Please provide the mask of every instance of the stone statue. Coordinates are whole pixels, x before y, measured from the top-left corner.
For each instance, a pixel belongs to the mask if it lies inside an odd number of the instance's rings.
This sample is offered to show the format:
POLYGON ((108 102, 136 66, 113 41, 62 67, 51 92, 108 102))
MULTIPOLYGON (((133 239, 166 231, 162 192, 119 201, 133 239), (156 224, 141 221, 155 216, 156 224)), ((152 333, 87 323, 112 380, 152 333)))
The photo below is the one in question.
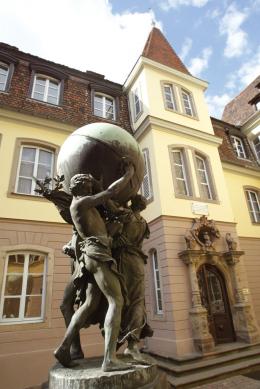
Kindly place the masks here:
POLYGON ((62 343, 54 353, 57 359, 65 366, 70 366, 71 362, 70 351, 70 347, 74 337, 85 324, 89 318, 97 309, 101 296, 102 292, 106 298, 108 303, 108 309, 106 314, 104 323, 105 339, 105 353, 102 367, 103 371, 122 370, 130 368, 127 365, 119 361, 116 357, 116 344, 120 327, 121 315, 123 304, 123 299, 120 282, 120 276, 117 270, 115 261, 112 257, 111 250, 111 238, 108 236, 105 224, 101 216, 96 207, 113 196, 116 192, 121 190, 128 182, 131 178, 134 172, 134 168, 130 165, 124 176, 109 186, 107 190, 93 195, 93 177, 89 174, 79 174, 72 177, 70 186, 73 197, 70 209, 72 220, 79 236, 82 239, 76 244, 80 245, 81 254, 79 261, 78 274, 74 274, 74 281, 84 277, 87 272, 91 273, 95 279, 95 283, 89 283, 87 296, 85 301, 74 314, 69 325, 62 343))
POLYGON ((144 266, 147 258, 142 251, 142 241, 150 235, 146 221, 139 214, 146 206, 144 198, 136 194, 142 181, 144 170, 144 161, 139 148, 133 137, 121 128, 103 123, 95 123, 81 128, 72 133, 62 147, 58 159, 58 176, 54 178, 55 186, 51 189, 51 178, 46 178, 43 182, 36 180, 39 187, 36 191, 54 203, 63 219, 74 227, 71 241, 63 247, 63 252, 71 258, 72 277, 65 290, 61 308, 67 329, 64 339, 54 354, 63 366, 72 367, 74 359, 85 358, 80 344, 79 329, 95 324, 99 324, 105 339, 105 349, 102 367, 103 371, 127 370, 129 366, 116 358, 116 350, 123 342, 128 341, 126 353, 140 362, 144 362, 137 345, 140 338, 146 336, 152 336, 152 331, 148 325, 146 319, 144 296, 144 266), (126 203, 132 198, 130 208, 126 203), (103 158, 96 158, 99 154, 103 158), (78 307, 75 311, 75 303, 78 307))
POLYGON ((123 225, 121 233, 115 236, 113 246, 113 255, 117 260, 119 270, 125 278, 127 293, 129 301, 129 306, 123 311, 121 327, 120 344, 127 340, 128 346, 123 353, 130 356, 137 361, 143 363, 147 362, 142 356, 138 347, 138 343, 141 337, 152 336, 153 332, 147 323, 145 304, 145 290, 144 267, 147 261, 147 257, 142 250, 142 243, 145 238, 149 238, 150 232, 147 224, 145 220, 139 213, 146 208, 146 199, 140 195, 136 195, 131 200, 131 207, 127 209, 118 216, 118 219, 122 221, 123 225))
POLYGON ((231 233, 226 233, 226 240, 229 251, 236 251, 237 249, 237 243, 231 235, 231 233))

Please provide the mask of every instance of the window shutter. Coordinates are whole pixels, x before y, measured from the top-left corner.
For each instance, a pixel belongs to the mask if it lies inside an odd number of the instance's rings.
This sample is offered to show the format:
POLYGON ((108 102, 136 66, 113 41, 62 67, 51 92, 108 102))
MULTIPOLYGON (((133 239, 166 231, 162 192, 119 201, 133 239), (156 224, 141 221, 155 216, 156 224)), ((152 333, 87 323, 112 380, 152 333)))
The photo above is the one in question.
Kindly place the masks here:
POLYGON ((144 177, 143 182, 141 188, 142 195, 148 200, 149 200, 153 197, 152 188, 151 171, 150 166, 149 153, 148 149, 144 149, 143 151, 144 163, 145 166, 144 171, 144 177))

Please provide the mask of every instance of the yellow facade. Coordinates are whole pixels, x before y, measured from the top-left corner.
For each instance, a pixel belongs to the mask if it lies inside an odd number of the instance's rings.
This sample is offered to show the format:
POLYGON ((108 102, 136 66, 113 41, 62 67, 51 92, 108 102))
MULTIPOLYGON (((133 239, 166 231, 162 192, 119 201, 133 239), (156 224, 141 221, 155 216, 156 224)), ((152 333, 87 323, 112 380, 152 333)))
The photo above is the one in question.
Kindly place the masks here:
POLYGON ((255 188, 256 190, 260 190, 260 180, 259 173, 241 167, 237 168, 232 165, 224 164, 224 168, 225 184, 227 188, 233 210, 234 215, 235 219, 234 220, 237 224, 237 229, 239 237, 249 237, 260 238, 260 225, 252 223, 249 212, 249 208, 247 205, 247 201, 245 191, 245 187, 255 188))
POLYGON ((30 220, 52 222, 63 222, 56 209, 53 204, 42 198, 36 198, 35 196, 15 194, 10 190, 11 182, 15 180, 17 172, 17 166, 13 165, 14 155, 20 152, 16 148, 16 143, 17 139, 21 138, 36 142, 43 141, 55 145, 59 148, 67 137, 69 133, 75 129, 71 126, 65 125, 47 120, 12 112, 10 112, 0 109, 0 134, 2 134, 0 160, 1 171, 0 206, 1 218, 30 220))

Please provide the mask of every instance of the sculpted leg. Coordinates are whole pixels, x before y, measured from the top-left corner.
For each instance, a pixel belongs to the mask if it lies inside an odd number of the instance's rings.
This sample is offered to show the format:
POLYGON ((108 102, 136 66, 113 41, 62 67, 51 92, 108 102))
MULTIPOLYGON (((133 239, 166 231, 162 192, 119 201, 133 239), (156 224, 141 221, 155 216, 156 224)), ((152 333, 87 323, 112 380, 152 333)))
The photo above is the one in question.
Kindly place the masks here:
POLYGON ((106 314, 104 326, 105 334, 105 347, 104 360, 102 366, 103 371, 126 370, 130 368, 127 364, 123 363, 117 359, 116 354, 116 346, 120 328, 122 307, 123 307, 123 300, 120 283, 117 277, 110 269, 108 263, 100 263, 98 267, 97 271, 94 275, 97 283, 100 289, 105 296, 108 302, 108 309, 106 314))
MULTIPOLYGON (((73 282, 74 281, 70 281, 67 285, 65 289, 63 299, 60 308, 64 318, 66 326, 67 329, 75 312, 74 309, 74 304, 76 296, 76 288, 73 282)), ((72 360, 77 359, 82 359, 84 358, 84 354, 81 347, 80 341, 80 337, 79 333, 76 333, 74 338, 72 342, 70 351, 71 357, 72 360)))
POLYGON ((54 353, 55 356, 58 360, 63 366, 68 367, 72 366, 72 359, 70 353, 70 348, 72 344, 74 337, 79 334, 80 329, 85 325, 89 318, 92 314, 98 307, 101 295, 100 291, 96 284, 89 284, 86 295, 86 300, 84 304, 74 313, 68 327, 64 338, 62 343, 54 353))

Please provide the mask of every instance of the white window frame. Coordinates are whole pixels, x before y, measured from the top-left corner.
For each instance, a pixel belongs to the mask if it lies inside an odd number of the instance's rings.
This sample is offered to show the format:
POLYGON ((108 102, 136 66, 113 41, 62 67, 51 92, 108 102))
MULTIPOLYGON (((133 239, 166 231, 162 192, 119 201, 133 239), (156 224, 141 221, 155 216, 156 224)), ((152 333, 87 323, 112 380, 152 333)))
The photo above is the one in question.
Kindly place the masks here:
POLYGON ((17 168, 16 177, 15 189, 15 193, 26 195, 40 196, 34 191, 36 188, 36 183, 33 177, 37 177, 37 171, 39 162, 39 158, 40 150, 46 151, 52 154, 52 160, 50 177, 52 178, 54 174, 54 151, 51 150, 43 147, 39 147, 27 144, 23 144, 25 145, 21 145, 20 150, 19 160, 17 168), (21 176, 19 175, 23 150, 25 148, 32 148, 36 149, 35 159, 34 163, 33 172, 31 179, 32 180, 31 193, 28 193, 18 192, 19 177, 29 179, 29 177, 21 176))
POLYGON ((206 163, 204 158, 196 154, 195 156, 196 164, 196 168, 198 172, 203 171, 205 174, 206 182, 202 182, 201 179, 199 172, 198 175, 199 180, 200 178, 199 184, 202 188, 202 186, 207 186, 209 193, 209 197, 206 199, 213 200, 213 195, 211 185, 209 178, 208 167, 206 163), (203 163, 203 169, 200 169, 197 162, 197 159, 201 160, 203 163))
POLYGON ((141 115, 142 111, 142 106, 141 97, 140 88, 141 87, 137 86, 133 89, 133 104, 134 116, 134 120, 135 120, 141 115), (138 109, 136 108, 139 107, 138 109))
POLYGON ((183 89, 181 89, 181 95, 183 103, 184 111, 185 114, 191 117, 194 117, 195 115, 193 107, 191 93, 183 89), (185 104, 185 100, 188 104, 187 108, 185 105, 185 104), (189 114, 187 111, 188 109, 190 112, 189 114))
POLYGON ((10 67, 9 65, 5 63, 0 61, 0 71, 1 73, 1 68, 5 68, 7 71, 5 82, 3 85, 3 89, 0 88, 0 92, 2 92, 6 91, 8 78, 9 77, 10 67))
MULTIPOLYGON (((4 272, 2 289, 1 293, 0 308, 0 324, 21 323, 36 323, 44 321, 45 311, 46 294, 47 288, 47 254, 39 252, 31 251, 15 251, 7 253, 5 260, 4 272), (23 273, 22 288, 21 295, 19 295, 20 300, 19 313, 19 318, 3 318, 4 298, 5 287, 6 285, 9 256, 21 254, 25 256, 24 268, 23 273), (27 296, 26 292, 28 276, 29 263, 29 259, 30 255, 41 255, 45 257, 44 265, 43 282, 42 292, 41 313, 41 317, 29 318, 24 317, 25 309, 26 298, 27 296)), ((14 298, 16 296, 11 296, 14 298)))
POLYGON ((160 275, 159 264, 157 250, 152 250, 151 254, 152 258, 153 273, 154 281, 155 300, 156 304, 156 314, 162 315, 163 314, 163 310, 162 291, 160 275), (161 300, 161 308, 159 305, 159 294, 160 292, 161 300), (156 265, 157 262, 157 267, 156 265), (156 260, 155 258, 156 256, 156 260))
POLYGON ((255 223, 260 223, 260 206, 259 193, 257 190, 247 189, 246 188, 247 199, 249 208, 249 212, 251 216, 252 221, 255 223), (255 200, 253 198, 253 193, 254 195, 256 200, 256 204, 258 209, 256 212, 254 205, 255 200))
POLYGON ((186 170, 185 160, 184 158, 183 151, 184 150, 172 148, 174 149, 171 149, 172 156, 172 160, 175 176, 176 181, 178 182, 178 180, 184 182, 186 191, 186 193, 177 193, 177 195, 190 196, 191 196, 189 185, 188 178, 186 170), (174 161, 174 157, 173 155, 174 153, 178 153, 180 154, 181 164, 179 164, 174 161), (183 178, 179 177, 177 177, 177 174, 175 166, 179 166, 181 169, 183 174, 183 178))
POLYGON ((147 201, 151 200, 153 198, 153 194, 152 181, 150 163, 149 152, 150 151, 146 148, 142 150, 142 151, 144 159, 144 175, 143 182, 141 186, 141 191, 142 195, 146 198, 147 201), (145 189, 145 183, 146 181, 146 185, 148 192, 149 193, 145 193, 147 192, 145 189))
POLYGON ((238 158, 242 159, 246 159, 246 155, 243 142, 240 138, 233 135, 231 135, 231 139, 233 148, 238 158))
POLYGON ((32 90, 31 97, 32 98, 38 101, 48 103, 46 104, 59 105, 60 97, 60 88, 61 84, 60 80, 51 77, 45 76, 47 75, 37 73, 37 74, 34 75, 34 79, 33 86, 32 90), (46 82, 44 90, 43 99, 44 100, 41 100, 34 96, 37 78, 44 78, 46 82), (57 83, 58 88, 57 99, 56 103, 54 103, 48 102, 48 96, 50 83, 51 81, 57 83))
MULTIPOLYGON (((116 107, 115 100, 112 96, 101 93, 95 92, 94 95, 94 108, 93 106, 94 114, 95 116, 102 117, 108 120, 115 120, 116 118, 116 107), (101 97, 102 99, 102 116, 100 115, 96 115, 95 112, 95 100, 96 96, 101 97), (113 104, 112 103, 113 111, 113 117, 112 119, 107 117, 106 105, 106 101, 107 99, 111 100, 113 104)), ((98 110, 99 112, 99 109, 98 110)))
POLYGON ((168 83, 164 83, 163 86, 164 96, 166 108, 175 111, 177 111, 177 106, 176 97, 174 92, 173 85, 168 83), (170 92, 168 92, 167 93, 166 88, 169 88, 170 92), (169 108, 168 103, 172 105, 172 107, 170 107, 169 108))

